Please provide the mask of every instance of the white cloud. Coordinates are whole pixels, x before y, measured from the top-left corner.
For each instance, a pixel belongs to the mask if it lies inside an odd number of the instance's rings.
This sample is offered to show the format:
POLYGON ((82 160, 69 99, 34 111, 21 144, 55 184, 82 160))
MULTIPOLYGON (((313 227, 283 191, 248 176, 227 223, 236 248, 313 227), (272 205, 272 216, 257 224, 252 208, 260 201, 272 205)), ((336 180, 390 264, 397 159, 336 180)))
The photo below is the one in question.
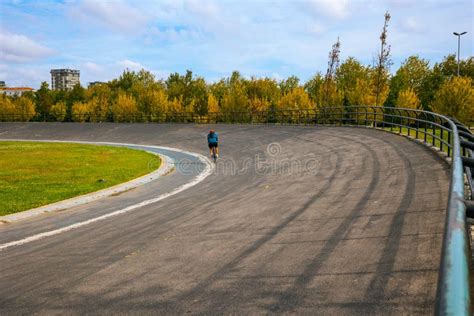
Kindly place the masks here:
POLYGON ((126 59, 118 62, 118 65, 124 68, 132 70, 136 70, 147 69, 143 65, 138 62, 136 62, 129 60, 126 59))
POLYGON ((87 62, 83 64, 83 68, 84 68, 89 71, 93 73, 101 73, 103 70, 103 68, 97 64, 92 62, 87 62))
POLYGON ((0 64, 0 80, 4 80, 7 86, 14 87, 26 86, 31 87, 35 89, 39 88, 42 81, 50 82, 50 75, 48 66, 37 66, 25 65, 17 66, 19 65, 0 64))
POLYGON ((218 16, 219 12, 219 8, 216 3, 210 2, 211 1, 193 0, 188 0, 184 2, 184 7, 188 10, 194 14, 195 14, 208 18, 214 18, 218 16))
POLYGON ((54 52, 53 50, 36 42, 24 35, 10 33, 5 31, 0 30, 0 60, 8 62, 22 63, 31 61, 51 56, 54 52))
POLYGON ((422 23, 415 19, 411 17, 404 19, 398 26, 400 29, 401 30, 405 32, 419 32, 423 31, 424 27, 424 26, 422 23))
POLYGON ((339 19, 346 18, 349 14, 349 0, 314 0, 307 3, 310 10, 319 15, 324 15, 330 17, 339 19))
POLYGON ((321 24, 313 22, 309 23, 307 23, 306 27, 306 31, 311 35, 319 35, 325 32, 326 31, 326 27, 321 24))
POLYGON ((119 0, 115 1, 95 1, 87 0, 79 4, 70 8, 70 13, 74 16, 85 22, 103 25, 108 28, 114 31, 125 32, 135 32, 143 28, 146 24, 151 16, 145 12, 138 9, 119 0))

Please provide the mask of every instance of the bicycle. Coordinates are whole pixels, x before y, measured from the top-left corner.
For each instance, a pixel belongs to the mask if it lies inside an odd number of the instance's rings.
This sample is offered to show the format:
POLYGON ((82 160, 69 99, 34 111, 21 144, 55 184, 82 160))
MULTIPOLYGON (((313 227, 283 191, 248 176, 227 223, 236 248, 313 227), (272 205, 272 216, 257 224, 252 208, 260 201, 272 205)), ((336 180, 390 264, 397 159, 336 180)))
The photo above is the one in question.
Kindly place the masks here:
POLYGON ((215 147, 212 147, 212 157, 215 164, 217 160, 217 156, 216 149, 218 147, 213 146, 215 147))

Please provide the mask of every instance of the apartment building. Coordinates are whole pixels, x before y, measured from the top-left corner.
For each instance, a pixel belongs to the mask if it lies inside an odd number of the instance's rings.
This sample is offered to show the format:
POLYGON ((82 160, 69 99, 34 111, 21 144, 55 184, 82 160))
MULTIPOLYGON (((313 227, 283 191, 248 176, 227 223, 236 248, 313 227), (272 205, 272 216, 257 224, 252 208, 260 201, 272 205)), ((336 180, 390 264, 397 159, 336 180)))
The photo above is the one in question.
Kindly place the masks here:
POLYGON ((52 86, 50 87, 54 90, 69 90, 73 88, 76 84, 80 84, 80 70, 64 69, 53 69, 50 71, 51 75, 51 80, 52 86))

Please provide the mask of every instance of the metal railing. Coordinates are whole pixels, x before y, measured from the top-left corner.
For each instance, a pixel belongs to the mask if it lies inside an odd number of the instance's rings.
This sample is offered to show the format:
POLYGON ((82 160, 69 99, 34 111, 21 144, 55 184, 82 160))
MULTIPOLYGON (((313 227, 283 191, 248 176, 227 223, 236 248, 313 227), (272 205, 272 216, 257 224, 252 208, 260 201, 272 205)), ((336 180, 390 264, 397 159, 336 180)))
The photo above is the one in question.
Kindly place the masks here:
MULTIPOLYGON (((345 107, 325 107, 321 109, 248 111, 223 113, 219 112, 202 115, 189 112, 168 112, 149 114, 120 115, 116 114, 98 115, 91 114, 79 115, 70 115, 63 121, 96 122, 146 122, 169 123, 263 123, 286 124, 312 124, 351 126, 362 126, 394 132, 414 138, 432 147, 436 147, 446 154, 451 163, 451 178, 444 232, 436 301, 436 313, 440 315, 469 315, 471 311, 470 294, 470 254, 469 239, 467 235, 466 209, 474 215, 473 196, 469 201, 464 201, 464 171, 471 182, 474 165, 474 137, 468 129, 457 121, 436 113, 412 109, 378 107, 372 106, 347 106, 345 107)), ((0 121, 25 121, 24 116, 0 114, 0 121)), ((33 119, 39 121, 55 121, 50 115, 33 119)))

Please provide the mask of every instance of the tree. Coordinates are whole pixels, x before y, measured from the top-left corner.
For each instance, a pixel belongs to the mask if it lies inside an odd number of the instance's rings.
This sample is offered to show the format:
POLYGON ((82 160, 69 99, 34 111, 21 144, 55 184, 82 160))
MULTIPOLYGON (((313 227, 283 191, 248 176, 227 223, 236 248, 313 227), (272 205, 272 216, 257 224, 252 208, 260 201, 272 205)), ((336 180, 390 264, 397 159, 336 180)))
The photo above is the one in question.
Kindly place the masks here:
POLYGON ((321 88, 324 84, 324 79, 321 73, 318 72, 309 80, 304 84, 304 88, 313 103, 318 107, 322 106, 322 96, 321 94, 322 88, 321 88))
POLYGON ((193 109, 196 113, 200 115, 204 115, 208 113, 208 109, 207 105, 208 101, 208 94, 206 82, 203 78, 197 78, 192 82, 191 86, 191 90, 193 109))
POLYGON ((110 108, 111 104, 112 92, 110 87, 106 84, 98 84, 100 85, 95 85, 86 90, 85 92, 89 110, 90 110, 90 120, 93 122, 101 122, 106 121, 109 117, 111 110, 110 108))
POLYGON ((412 88, 407 88, 407 89, 400 91, 398 95, 396 103, 397 107, 401 108, 414 109, 421 109, 420 101, 419 100, 415 92, 412 88))
POLYGON ((168 78, 165 82, 167 88, 168 96, 169 100, 171 101, 175 99, 182 98, 182 105, 186 108, 187 105, 191 104, 192 100, 191 90, 192 74, 192 70, 187 70, 185 75, 181 76, 178 72, 170 74, 168 78))
POLYGON ((159 120, 162 115, 167 111, 169 107, 169 103, 167 94, 166 94, 165 90, 160 88, 160 89, 151 90, 146 93, 145 97, 147 106, 145 114, 148 115, 151 121, 155 121, 159 120))
POLYGON ((221 108, 225 113, 234 112, 244 112, 249 110, 249 102, 244 84, 244 83, 238 80, 231 80, 231 86, 226 92, 223 99, 223 103, 221 108))
POLYGON ((308 95, 302 87, 297 87, 286 94, 281 98, 278 107, 281 110, 303 110, 314 109, 313 105, 308 95))
MULTIPOLYGON (((450 79, 457 74, 457 61, 456 56, 453 54, 445 57, 441 63, 435 63, 432 70, 427 78, 423 87, 423 92, 421 97, 424 108, 429 109, 434 101, 436 92, 440 89, 441 85, 446 81, 450 79)), ((474 58, 471 57, 467 59, 460 62, 460 73, 471 78, 474 81, 474 58)))
POLYGON ((296 76, 292 75, 294 76, 291 76, 286 79, 280 81, 278 85, 280 89, 281 93, 281 95, 283 95, 287 94, 298 87, 299 87, 299 83, 300 79, 296 76))
POLYGON ((384 16, 384 25, 380 36, 381 48, 377 56, 377 61, 375 67, 375 73, 376 71, 375 80, 375 105, 378 106, 384 103, 382 100, 383 91, 387 85, 388 77, 388 70, 391 64, 390 55, 390 45, 387 44, 388 24, 391 17, 387 10, 384 16))
POLYGON ((136 121, 138 113, 138 109, 136 101, 131 95, 121 91, 118 95, 116 100, 112 106, 112 110, 114 121, 121 122, 129 121, 127 122, 136 121))
POLYGON ((79 102, 81 101, 77 101, 72 105, 71 110, 72 119, 76 122, 84 122, 90 119, 89 118, 90 111, 87 103, 79 102))
POLYGON ((19 119, 23 121, 28 121, 32 119, 32 118, 36 116, 35 106, 33 101, 29 98, 25 96, 20 96, 20 97, 15 100, 14 99, 15 111, 16 115, 18 115, 19 119))
POLYGON ((249 104, 249 109, 254 112, 264 112, 270 109, 271 104, 268 100, 255 97, 248 100, 249 104))
MULTIPOLYGON (((406 89, 399 92, 396 102, 396 106, 399 108, 415 109, 416 110, 421 109, 421 105, 419 100, 413 88, 412 89, 411 87, 406 89)), ((410 112, 412 111, 408 111, 407 116, 411 117, 415 117, 418 115, 415 113, 410 112)), ((416 121, 412 120, 404 120, 406 125, 407 124, 409 125, 414 123, 416 121)))
POLYGON ((385 106, 393 106, 396 104, 399 93, 404 90, 411 89, 419 96, 422 104, 428 105, 429 101, 429 97, 425 94, 428 78, 431 72, 428 61, 420 58, 417 56, 409 56, 402 64, 390 81, 390 88, 388 96, 385 102, 385 106))
POLYGON ((76 102, 82 102, 86 100, 86 95, 85 90, 80 84, 76 84, 71 90, 67 92, 67 104, 71 105, 75 103, 76 102))
MULTIPOLYGON (((210 94, 212 94, 216 99, 219 105, 222 105, 224 96, 228 90, 228 86, 225 79, 220 79, 219 81, 214 83, 209 86, 210 94)), ((209 112, 211 112, 210 109, 209 112)))
POLYGON ((5 121, 11 121, 16 120, 15 110, 15 106, 9 97, 3 94, 0 94, 0 120, 5 121))
POLYGON ((433 110, 439 113, 456 118, 462 122, 467 123, 474 117, 474 97, 473 80, 468 77, 452 77, 452 78, 444 82, 436 93, 434 102, 433 103, 433 110))
POLYGON ((295 77, 287 82, 285 83, 280 82, 280 86, 274 79, 268 78, 262 78, 258 79, 253 76, 250 80, 245 82, 246 86, 247 96, 250 101, 251 105, 251 109, 261 111, 266 111, 272 104, 276 104, 280 97, 281 89, 287 90, 291 90, 297 86, 299 79, 295 77), (294 84, 296 80, 296 86, 294 84))
POLYGON ((177 97, 173 99, 173 100, 169 102, 168 115, 171 115, 171 120, 175 122, 177 122, 175 121, 181 122, 185 121, 185 117, 182 116, 187 114, 184 113, 185 109, 182 102, 182 95, 181 97, 177 97))
POLYGON ((49 86, 47 82, 42 82, 40 87, 41 88, 36 91, 36 109, 39 114, 41 119, 46 119, 49 113, 50 108, 53 104, 53 97, 51 91, 49 90, 49 86))
POLYGON ((371 93, 369 89, 360 90, 362 85, 367 85, 369 82, 369 77, 370 69, 364 66, 353 57, 349 57, 336 69, 336 78, 338 90, 341 91, 344 105, 366 105, 367 100, 366 95, 371 93))
POLYGON ((329 57, 328 66, 324 82, 323 102, 323 106, 333 106, 340 105, 336 96, 337 94, 337 87, 335 81, 335 76, 337 69, 339 65, 340 43, 339 37, 336 42, 332 47, 331 52, 330 50, 329 57))
POLYGON ((217 99, 212 93, 209 93, 208 96, 208 113, 218 113, 220 109, 219 106, 217 99))
POLYGON ((67 113, 67 107, 65 102, 63 101, 61 101, 56 103, 51 107, 50 112, 50 114, 54 117, 56 121, 60 121, 58 122, 64 121, 65 118, 67 113))

